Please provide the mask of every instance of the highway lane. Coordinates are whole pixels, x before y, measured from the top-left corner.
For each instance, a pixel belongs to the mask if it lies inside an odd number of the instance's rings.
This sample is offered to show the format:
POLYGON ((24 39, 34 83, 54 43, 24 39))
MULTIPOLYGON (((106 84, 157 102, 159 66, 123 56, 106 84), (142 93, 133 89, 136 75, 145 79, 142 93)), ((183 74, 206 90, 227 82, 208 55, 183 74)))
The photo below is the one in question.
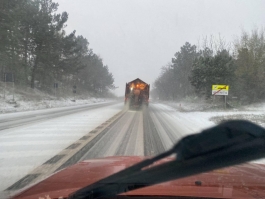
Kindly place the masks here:
MULTIPOLYGON (((171 147, 180 139, 184 136, 195 132, 196 123, 193 124, 194 128, 189 127, 191 122, 187 116, 181 118, 184 114, 161 104, 150 104, 148 108, 144 108, 141 110, 128 110, 124 109, 123 104, 112 106, 100 107, 98 111, 95 109, 84 111, 84 114, 77 113, 72 115, 59 117, 45 122, 41 122, 42 125, 38 124, 27 129, 27 134, 23 135, 25 132, 19 132, 14 135, 8 135, 2 139, 3 141, 7 140, 7 143, 3 142, 2 147, 6 150, 15 150, 17 154, 13 157, 19 158, 20 161, 35 163, 34 167, 25 163, 25 168, 22 173, 19 173, 21 177, 17 179, 18 172, 14 173, 13 178, 17 180, 7 185, 1 185, 11 191, 17 191, 17 187, 23 187, 21 183, 25 177, 34 176, 34 171, 40 171, 42 167, 46 167, 47 162, 52 162, 61 157, 68 158, 67 153, 72 155, 59 165, 57 161, 48 165, 53 169, 42 171, 39 177, 48 175, 55 170, 59 170, 83 160, 97 158, 112 156, 153 156, 163 152, 171 147), (74 146, 81 146, 80 143, 83 137, 89 137, 93 136, 96 129, 100 129, 103 123, 107 125, 95 140, 88 141, 87 147, 81 148, 77 151, 75 148, 69 149, 74 146), (111 114, 123 111, 108 127, 107 118, 111 118, 111 114), (82 128, 79 134, 76 128, 76 122, 81 122, 82 128), (97 120, 98 126, 91 125, 92 118, 97 120), (19 155, 21 148, 24 153, 25 158, 20 158, 19 155), (23 148, 23 140, 30 144, 23 148), (105 120, 96 118, 104 116, 105 120), (53 126, 50 130, 47 126, 51 126, 51 122, 53 126), (19 135, 20 142, 15 138, 19 135), (108 115, 103 115, 106 110, 108 115), (36 136, 35 130, 39 131, 36 136), (76 150, 73 154, 71 150, 76 150), (93 114, 89 113, 93 110, 93 114)), ((19 167, 14 165, 19 161, 11 159, 13 152, 10 157, 6 158, 9 162, 5 163, 2 169, 0 165, 0 171, 11 171, 13 166, 15 168, 19 167)), ((2 156, 0 151, 0 159, 10 152, 3 153, 2 156)), ((0 143, 1 145, 1 135, 0 137, 0 143)))
POLYGON ((192 121, 186 113, 181 113, 169 107, 162 104, 150 104, 149 107, 138 110, 129 110, 120 118, 116 122, 101 138, 80 160, 111 156, 128 156, 132 155, 149 156, 153 156, 161 153, 169 149, 182 138, 187 135, 200 132, 203 128, 195 121, 192 121))
POLYGON ((74 142, 78 140, 117 113, 124 107, 122 103, 109 105, 105 104, 94 104, 91 106, 80 106, 61 108, 33 111, 13 113, 4 114, 0 115, 0 120, 2 120, 4 124, 12 125, 12 128, 0 130, 0 195, 1 197, 1 192, 25 176, 33 170, 46 162, 61 151, 69 146, 74 142), (34 114, 46 114, 47 118, 24 123, 19 126, 15 127, 13 122, 15 122, 14 117, 19 117, 19 121, 24 117, 34 114), (61 116, 57 115, 54 118, 53 115, 49 115, 50 111, 60 112, 61 116), (79 108, 83 108, 76 113, 74 109, 79 108), (62 111, 66 109, 71 111, 62 111))
POLYGON ((134 155, 139 156, 151 156, 159 154, 172 147, 179 139, 185 135, 186 132, 180 133, 176 124, 170 122, 166 115, 170 113, 158 106, 151 104, 148 108, 144 108, 140 110, 129 110, 120 118, 116 122, 101 138, 80 160, 111 156, 129 156, 134 155))
POLYGON ((82 160, 95 158, 102 157, 112 156, 131 155, 136 155, 143 156, 144 154, 143 128, 143 116, 142 111, 138 111, 128 110, 122 117, 118 119, 115 123, 93 147, 80 159, 82 160))
POLYGON ((3 129, 8 129, 20 126, 27 124, 44 121, 46 120, 55 118, 71 114, 76 113, 83 111, 87 111, 93 109, 111 105, 117 103, 115 102, 107 102, 105 103, 93 104, 85 105, 73 106, 69 107, 57 108, 41 110, 31 111, 20 113, 12 113, 4 114, 0 116, 0 131, 5 130, 3 129))
POLYGON ((122 103, 114 105, 91 109, 84 112, 61 116, 39 124, 31 125, 23 130, 6 129, 2 132, 10 131, 6 135, 0 134, 0 177, 9 182, 6 184, 0 181, 0 196, 1 190, 6 190, 5 193, 10 194, 32 183, 42 179, 54 172, 83 160, 113 156, 153 156, 163 152, 169 149, 183 137, 200 131, 213 125, 213 123, 208 120, 209 113, 193 112, 180 112, 171 107, 163 104, 155 103, 150 104, 148 108, 144 108, 141 110, 126 110, 122 103), (203 117, 203 115, 208 115, 207 117, 203 117))

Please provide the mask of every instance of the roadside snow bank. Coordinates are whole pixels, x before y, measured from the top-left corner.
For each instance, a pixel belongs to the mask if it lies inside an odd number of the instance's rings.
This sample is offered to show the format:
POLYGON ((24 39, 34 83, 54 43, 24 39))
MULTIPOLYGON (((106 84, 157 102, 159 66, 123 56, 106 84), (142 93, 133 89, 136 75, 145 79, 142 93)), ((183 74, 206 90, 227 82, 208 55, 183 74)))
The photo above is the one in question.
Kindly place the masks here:
MULTIPOLYGON (((261 126, 265 128, 265 104, 257 104, 249 106, 247 106, 243 109, 246 111, 235 110, 221 111, 214 111, 216 110, 208 111, 184 111, 178 108, 179 103, 174 103, 170 102, 172 103, 166 103, 170 106, 175 110, 177 115, 178 115, 178 118, 181 118, 181 123, 184 125, 189 126, 193 128, 193 130, 197 129, 201 131, 202 130, 213 126, 221 122, 228 120, 241 119, 250 121, 261 126)), ((186 110, 191 110, 195 107, 201 106, 198 104, 192 104, 192 106, 188 106, 188 103, 184 103, 187 108, 186 110)), ((264 158, 256 160, 251 162, 253 162, 263 164, 265 164, 265 158, 264 158)))
POLYGON ((3 113, 16 112, 32 110, 46 109, 49 108, 62 107, 78 105, 82 105, 96 103, 112 101, 116 99, 104 98, 96 97, 96 94, 85 92, 78 94, 75 97, 72 92, 65 93, 61 91, 57 93, 57 98, 55 95, 49 94, 37 89, 37 88, 33 89, 24 87, 17 86, 13 89, 12 85, 5 85, 0 82, 0 114, 3 113))
POLYGON ((206 123, 210 121, 214 123, 212 124, 217 124, 224 121, 228 120, 239 119, 244 120, 248 120, 264 127, 265 127, 265 103, 259 103, 241 107, 236 109, 237 108, 224 109, 217 106, 211 103, 207 103, 207 101, 202 101, 198 100, 195 102, 184 101, 178 102, 163 102, 163 104, 166 104, 170 106, 174 109, 180 112, 187 113, 191 113, 191 117, 195 116, 197 117, 204 118, 204 123, 206 123))
POLYGON ((243 109, 251 111, 265 111, 265 103, 256 103, 254 104, 243 106, 243 109))
POLYGON ((69 98, 67 99, 60 99, 56 100, 52 99, 50 100, 30 101, 31 100, 25 101, 16 101, 0 99, 0 113, 18 112, 21 111, 35 110, 51 108, 60 107, 72 106, 79 105, 96 103, 109 101, 113 101, 113 99, 92 98, 84 99, 78 99, 75 101, 69 98))

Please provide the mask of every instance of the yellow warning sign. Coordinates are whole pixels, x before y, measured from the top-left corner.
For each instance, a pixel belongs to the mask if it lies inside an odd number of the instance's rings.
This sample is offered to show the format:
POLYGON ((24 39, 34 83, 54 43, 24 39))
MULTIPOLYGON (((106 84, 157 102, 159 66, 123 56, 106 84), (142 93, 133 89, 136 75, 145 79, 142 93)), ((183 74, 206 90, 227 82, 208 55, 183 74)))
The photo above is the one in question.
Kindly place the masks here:
POLYGON ((224 90, 228 91, 229 89, 229 85, 212 85, 212 90, 224 90))

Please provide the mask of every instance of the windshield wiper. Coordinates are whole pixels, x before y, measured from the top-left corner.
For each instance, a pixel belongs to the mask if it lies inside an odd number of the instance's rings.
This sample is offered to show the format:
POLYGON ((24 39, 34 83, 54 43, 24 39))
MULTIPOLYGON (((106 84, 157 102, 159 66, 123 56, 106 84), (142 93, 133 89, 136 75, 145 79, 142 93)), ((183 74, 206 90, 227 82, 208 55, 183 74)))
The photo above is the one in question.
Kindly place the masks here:
POLYGON ((69 196, 70 199, 96 198, 107 197, 111 197, 121 193, 168 181, 185 177, 220 168, 242 163, 256 159, 261 158, 265 156, 265 129, 262 128, 250 122, 238 120, 223 123, 215 127, 205 130, 200 133, 187 136, 182 139, 170 150, 155 157, 148 159, 90 185, 79 190, 69 196), (146 167, 151 165, 155 162, 173 154, 177 154, 175 160, 147 168, 146 167))

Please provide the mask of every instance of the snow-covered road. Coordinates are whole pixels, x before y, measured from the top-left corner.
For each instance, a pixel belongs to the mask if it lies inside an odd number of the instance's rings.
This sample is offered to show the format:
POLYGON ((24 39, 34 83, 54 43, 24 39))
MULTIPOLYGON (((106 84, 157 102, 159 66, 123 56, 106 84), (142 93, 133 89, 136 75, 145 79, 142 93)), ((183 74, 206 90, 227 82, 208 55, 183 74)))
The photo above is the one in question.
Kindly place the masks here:
MULTIPOLYGON (((56 155, 82 137, 100 125, 114 115, 120 112, 123 108, 123 104, 106 105, 103 107, 99 107, 63 116, 58 117, 44 121, 39 121, 36 123, 31 123, 26 125, 0 131, 0 191, 4 190, 47 161, 56 155)), ((164 151, 170 148, 180 139, 184 136, 194 133, 197 133, 216 124, 208 119, 212 117, 221 115, 236 114, 232 112, 180 112, 169 106, 162 104, 150 104, 149 108, 140 111, 130 110, 126 111, 110 126, 101 135, 89 149, 82 154, 82 157, 75 161, 100 157, 123 155, 135 155, 146 156, 155 155, 164 151)), ((24 113, 17 113, 16 117, 22 118, 24 113)), ((2 114, 0 120, 9 119, 12 117, 4 118, 2 114)))
POLYGON ((66 107, 48 109, 44 109, 36 111, 29 111, 23 112, 11 113, 0 115, 0 131, 4 130, 5 129, 13 128, 18 126, 22 126, 26 124, 43 121, 45 120, 63 116, 71 114, 82 111, 86 111, 90 109, 94 109, 100 107, 106 106, 116 103, 114 102, 103 102, 99 103, 86 105, 81 105, 66 107))
MULTIPOLYGON (((32 123, 21 126, 0 131, 0 191, 4 190, 35 168, 40 165, 83 136, 122 109, 122 104, 105 106, 105 105, 98 107, 98 106, 88 110, 70 114, 50 119, 32 123)), ((63 108, 25 112, 4 114, 0 116, 0 120, 10 120, 14 117, 26 117, 33 114, 38 114, 49 113, 49 111, 57 111, 69 110, 69 106, 68 108, 63 108)), ((74 108, 82 107, 85 109, 89 105, 83 105, 74 108)))
POLYGON ((185 114, 177 112, 170 107, 162 104, 151 104, 149 107, 140 111, 136 110, 128 110, 101 138, 82 158, 82 160, 96 158, 111 156, 116 156, 123 155, 121 156, 136 155, 145 156, 156 155, 172 147, 178 140, 187 135, 198 132, 207 127, 214 125, 213 122, 208 121, 207 119, 203 121, 199 120, 195 120, 191 123, 190 117, 185 114))

